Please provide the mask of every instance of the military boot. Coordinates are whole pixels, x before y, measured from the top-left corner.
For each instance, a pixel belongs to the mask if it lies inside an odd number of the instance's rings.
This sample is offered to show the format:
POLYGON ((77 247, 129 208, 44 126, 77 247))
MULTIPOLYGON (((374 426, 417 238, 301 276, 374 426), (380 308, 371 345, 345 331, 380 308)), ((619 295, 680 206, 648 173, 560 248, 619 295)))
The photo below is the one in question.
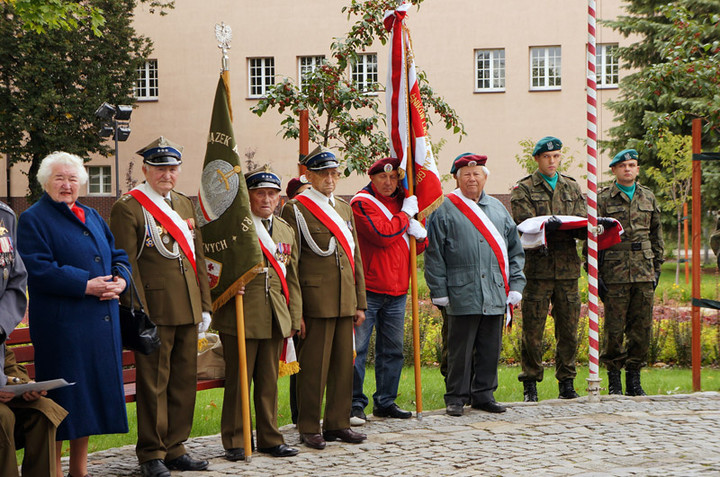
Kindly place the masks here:
POLYGON ((626 396, 646 396, 645 392, 641 386, 640 371, 639 369, 637 370, 626 370, 626 396))
POLYGON ((538 402, 538 399, 536 383, 535 381, 523 381, 524 393, 524 402, 538 402))
POLYGON ((572 378, 568 378, 559 382, 559 399, 574 399, 579 397, 574 388, 574 381, 572 378))
POLYGON ((621 371, 617 370, 608 370, 608 393, 611 395, 622 395, 623 393, 622 388, 621 371))

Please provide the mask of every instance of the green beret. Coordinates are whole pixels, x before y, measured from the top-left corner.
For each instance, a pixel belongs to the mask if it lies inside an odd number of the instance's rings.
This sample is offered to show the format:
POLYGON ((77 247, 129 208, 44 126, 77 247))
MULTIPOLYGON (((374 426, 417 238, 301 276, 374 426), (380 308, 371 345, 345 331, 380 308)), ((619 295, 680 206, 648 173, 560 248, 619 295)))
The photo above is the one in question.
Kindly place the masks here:
POLYGON ((562 146, 561 140, 555 137, 550 136, 546 136, 537 142, 533 151, 532 155, 535 156, 544 152, 554 151, 557 150, 561 150, 562 146))
POLYGON ((628 149, 621 151, 615 155, 613 159, 609 165, 610 168, 622 162, 629 160, 639 160, 639 155, 635 149, 628 149))

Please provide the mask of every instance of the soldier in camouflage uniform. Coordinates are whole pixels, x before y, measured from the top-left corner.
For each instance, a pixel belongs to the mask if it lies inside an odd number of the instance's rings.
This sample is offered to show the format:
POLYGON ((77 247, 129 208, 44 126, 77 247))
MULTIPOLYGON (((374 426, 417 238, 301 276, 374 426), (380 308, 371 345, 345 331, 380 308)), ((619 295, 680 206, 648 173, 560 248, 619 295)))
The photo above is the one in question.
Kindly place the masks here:
POLYGON ((626 371, 626 395, 635 396, 646 395, 640 384, 640 369, 646 362, 652 326, 652 321, 654 290, 658 283, 664 251, 659 208, 654 195, 649 189, 635 182, 638 172, 638 154, 633 148, 619 152, 609 164, 617 181, 600 191, 598 195, 598 216, 615 218, 622 224, 624 232, 621 236, 622 241, 605 250, 599 268, 599 276, 608 289, 603 300, 605 307, 605 321, 603 333, 603 347, 600 359, 608 369, 609 394, 622 394, 620 370, 624 367, 626 371))
MULTIPOLYGON (((558 230, 560 223, 558 219, 552 219, 545 224, 547 248, 526 251, 526 261, 524 269, 527 281, 522 302, 522 340, 521 359, 522 371, 518 378, 524 385, 524 401, 537 402, 536 383, 543 379, 542 346, 545 323, 551 302, 557 345, 555 356, 556 370, 555 375, 559 383, 559 397, 565 399, 578 398, 574 389, 575 367, 580 301, 578 289, 581 262, 576 249, 576 239, 586 238, 586 229, 558 230)), ((586 205, 579 186, 573 178, 557 173, 562 157, 561 152, 562 144, 559 139, 549 136, 539 140, 532 153, 539 167, 534 173, 521 179, 514 188, 511 195, 511 207, 514 220, 518 224, 531 217, 547 215, 559 215, 586 216, 586 205)))

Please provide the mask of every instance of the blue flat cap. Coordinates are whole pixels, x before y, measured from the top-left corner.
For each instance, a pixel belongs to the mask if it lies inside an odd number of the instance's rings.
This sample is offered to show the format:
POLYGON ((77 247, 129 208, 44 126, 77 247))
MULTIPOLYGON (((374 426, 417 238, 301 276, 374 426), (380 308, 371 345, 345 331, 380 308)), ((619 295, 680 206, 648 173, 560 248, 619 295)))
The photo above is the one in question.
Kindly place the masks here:
POLYGON ((270 169, 269 165, 262 166, 262 168, 246 173, 245 178, 248 190, 264 188, 269 188, 281 190, 281 180, 279 176, 270 169))

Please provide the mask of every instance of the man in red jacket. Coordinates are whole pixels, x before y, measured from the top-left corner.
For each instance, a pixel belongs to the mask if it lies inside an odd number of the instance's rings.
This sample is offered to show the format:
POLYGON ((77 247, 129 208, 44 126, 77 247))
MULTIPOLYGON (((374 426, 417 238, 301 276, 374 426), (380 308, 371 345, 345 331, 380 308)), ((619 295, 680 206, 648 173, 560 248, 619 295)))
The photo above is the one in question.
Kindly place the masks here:
POLYGON ((417 196, 405 197, 403 189, 397 185, 400 179, 398 171, 399 160, 395 158, 385 158, 375 162, 368 171, 371 182, 354 196, 351 202, 358 236, 366 282, 367 309, 365 322, 357 328, 355 337, 357 354, 354 364, 353 397, 351 417, 351 425, 362 425, 366 420, 364 410, 370 401, 363 391, 367 349, 374 326, 376 330, 375 362, 376 390, 373 396, 373 416, 405 419, 411 417, 411 412, 403 410, 395 403, 403 362, 403 339, 406 298, 409 280, 409 234, 417 238, 417 250, 420 254, 427 246, 425 228, 412 217, 418 213, 417 196))

